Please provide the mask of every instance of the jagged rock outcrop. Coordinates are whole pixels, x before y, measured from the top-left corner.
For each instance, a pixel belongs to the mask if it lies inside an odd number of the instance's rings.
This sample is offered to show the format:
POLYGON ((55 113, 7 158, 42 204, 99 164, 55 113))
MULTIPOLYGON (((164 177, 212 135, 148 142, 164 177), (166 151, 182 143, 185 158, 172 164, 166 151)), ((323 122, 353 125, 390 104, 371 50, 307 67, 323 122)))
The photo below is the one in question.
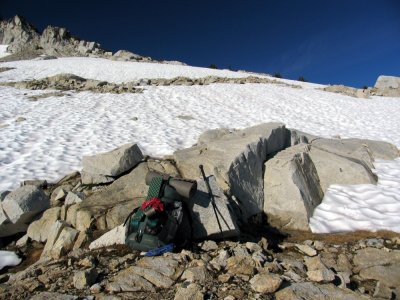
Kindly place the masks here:
POLYGON ((126 50, 118 50, 115 54, 102 48, 100 44, 95 42, 82 40, 78 37, 74 36, 65 28, 53 26, 47 26, 41 33, 32 25, 26 21, 23 17, 17 15, 9 20, 4 20, 0 22, 0 44, 9 45, 7 51, 13 54, 3 58, 0 60, 7 61, 36 58, 39 59, 49 59, 66 56, 81 56, 100 57, 120 61, 150 62, 181 65, 186 64, 176 61, 161 61, 153 60, 151 57, 139 55, 126 50))
POLYGON ((242 211, 244 220, 253 215, 259 213, 263 210, 264 197, 263 186, 263 163, 267 160, 267 156, 284 149, 290 145, 291 135, 289 130, 285 128, 284 124, 278 123, 267 123, 245 129, 238 131, 229 131, 206 133, 207 138, 201 138, 203 143, 193 147, 177 151, 173 154, 178 168, 182 175, 187 178, 198 178, 200 174, 198 169, 200 164, 204 165, 205 173, 215 176, 218 184, 223 190, 228 191, 240 201, 240 208, 242 211))
POLYGON ((25 50, 36 50, 39 45, 40 35, 35 27, 26 21, 23 17, 17 16, 9 20, 5 20, 1 21, 0 26, 0 44, 9 45, 7 50, 12 53, 16 53, 25 50))
POLYGON ((92 55, 105 57, 109 57, 112 53, 102 49, 98 43, 81 40, 77 37, 73 37, 67 29, 51 26, 46 27, 42 33, 40 34, 35 27, 26 21, 23 17, 17 16, 9 20, 5 20, 0 23, 0 44, 5 44, 10 46, 6 50, 14 54, 21 52, 35 52, 38 56, 41 54, 61 56, 87 56, 92 55))

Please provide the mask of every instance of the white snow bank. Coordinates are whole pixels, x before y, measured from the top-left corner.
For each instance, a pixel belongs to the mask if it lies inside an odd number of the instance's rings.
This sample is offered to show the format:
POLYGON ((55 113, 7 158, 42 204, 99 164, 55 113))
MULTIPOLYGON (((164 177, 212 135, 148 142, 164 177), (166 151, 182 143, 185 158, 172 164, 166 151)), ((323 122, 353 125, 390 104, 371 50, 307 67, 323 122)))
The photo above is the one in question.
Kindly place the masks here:
POLYGON ((328 189, 326 194, 322 202, 315 210, 310 222, 310 227, 314 233, 343 232, 361 230, 375 231, 380 230, 388 230, 400 232, 400 158, 393 161, 378 160, 374 162, 375 168, 374 172, 378 175, 379 179, 377 185, 370 184, 352 185, 331 185, 328 189))
POLYGON ((7 50, 8 45, 0 45, 0 58, 10 55, 12 53, 8 53, 7 50))
POLYGON ((22 259, 17 256, 14 252, 8 251, 4 251, 0 250, 0 270, 7 266, 14 266, 18 265, 21 261, 22 259))
MULTIPOLYGON (((2 66, 16 68, 4 73, 0 73, 0 81, 16 81, 38 79, 63 73, 70 73, 88 79, 94 79, 117 83, 128 82, 134 80, 145 78, 172 78, 180 76, 195 78, 200 78, 208 76, 214 76, 234 78, 253 76, 258 76, 244 72, 237 72, 226 70, 221 70, 188 66, 161 64, 157 63, 129 62, 114 61, 106 59, 98 58, 68 57, 70 58, 60 58, 52 60, 43 60, 39 61, 29 60, 3 63, 2 66)), ((283 79, 277 79, 281 82, 300 85, 304 87, 321 87, 321 85, 314 84, 283 79)), ((259 77, 269 77, 260 75, 259 77)))
POLYGON ((173 78, 179 76, 184 76, 194 78, 204 77, 209 75, 233 77, 245 77, 249 76, 248 74, 235 72, 227 70, 218 70, 212 69, 177 65, 137 62, 124 62, 98 58, 68 57, 70 58, 60 58, 52 60, 46 60, 36 61, 30 60, 2 63, 3 66, 16 68, 17 69, 0 74, 0 81, 10 81, 34 79, 38 79, 63 73, 71 73, 89 79, 95 79, 118 83, 126 82, 143 78, 173 78))
POLYGON ((400 146, 400 119, 393 112, 400 111, 400 101, 395 98, 360 99, 309 89, 296 89, 270 84, 216 84, 207 86, 175 87, 149 87, 141 94, 96 94, 88 92, 76 93, 69 92, 66 96, 45 98, 35 102, 29 101, 28 96, 49 92, 41 91, 20 90, 8 87, 0 87, 0 190, 16 188, 22 180, 31 179, 56 180, 72 171, 81 169, 81 159, 83 155, 91 155, 111 150, 125 143, 137 142, 144 153, 153 156, 161 156, 169 154, 178 149, 189 147, 194 144, 201 133, 209 129, 225 127, 234 128, 244 128, 264 122, 281 121, 289 127, 329 138, 334 135, 384 140, 400 146), (26 121, 16 122, 17 117, 24 117, 26 121), (181 116, 190 117, 183 120, 181 116))

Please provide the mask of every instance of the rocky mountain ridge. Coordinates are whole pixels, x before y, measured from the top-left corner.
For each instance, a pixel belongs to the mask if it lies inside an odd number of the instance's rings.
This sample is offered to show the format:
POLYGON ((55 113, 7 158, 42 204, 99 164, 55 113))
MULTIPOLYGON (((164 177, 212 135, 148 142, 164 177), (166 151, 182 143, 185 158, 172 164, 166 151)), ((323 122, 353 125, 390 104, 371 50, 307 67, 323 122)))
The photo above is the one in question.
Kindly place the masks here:
POLYGON ((47 26, 41 33, 23 17, 17 15, 8 20, 4 20, 0 22, 0 44, 9 45, 7 49, 12 55, 2 58, 0 61, 7 61, 25 59, 29 59, 39 57, 46 59, 54 57, 76 56, 97 57, 106 58, 114 60, 125 61, 134 61, 157 62, 172 64, 184 64, 176 61, 157 61, 149 57, 142 56, 125 50, 120 50, 114 53, 103 48, 98 42, 81 40, 79 37, 74 36, 65 28, 53 26, 47 26))

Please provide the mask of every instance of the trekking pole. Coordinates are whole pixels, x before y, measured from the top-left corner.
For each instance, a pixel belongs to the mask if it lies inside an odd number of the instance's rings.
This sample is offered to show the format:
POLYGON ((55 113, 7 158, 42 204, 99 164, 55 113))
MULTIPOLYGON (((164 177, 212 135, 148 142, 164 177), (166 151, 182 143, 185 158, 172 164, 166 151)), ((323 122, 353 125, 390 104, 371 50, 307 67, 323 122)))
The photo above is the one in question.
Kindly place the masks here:
POLYGON ((224 236, 220 222, 217 211, 217 208, 215 202, 214 196, 211 189, 210 185, 207 179, 205 174, 203 165, 199 165, 200 170, 207 187, 208 193, 213 207, 214 213, 216 217, 219 228, 221 233, 222 239, 224 239, 224 236))

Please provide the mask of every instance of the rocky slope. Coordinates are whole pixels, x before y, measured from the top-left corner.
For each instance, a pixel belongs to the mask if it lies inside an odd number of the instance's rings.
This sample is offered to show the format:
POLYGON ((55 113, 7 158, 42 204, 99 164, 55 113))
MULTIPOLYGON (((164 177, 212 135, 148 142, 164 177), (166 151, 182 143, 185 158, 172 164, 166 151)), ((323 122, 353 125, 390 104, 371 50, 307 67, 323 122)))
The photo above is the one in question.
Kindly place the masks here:
MULTIPOLYGON (((211 130, 201 135, 196 146, 175 152, 173 157, 158 159, 144 157, 136 144, 127 144, 113 151, 83 158, 83 171, 70 174, 55 184, 40 180, 22 182, 21 188, 1 194, 0 233, 4 249, 17 251, 24 259, 21 265, 1 271, 0 280, 0 299, 30 298, 37 299, 204 299, 371 299, 397 299, 400 294, 400 235, 392 232, 315 235, 307 231, 308 219, 321 197, 306 186, 311 183, 324 193, 329 185, 336 182, 347 183, 372 182, 376 180, 368 170, 374 158, 394 158, 399 156, 397 148, 387 143, 362 140, 328 140, 287 128, 281 123, 268 123, 238 131, 233 129, 211 130), (213 193, 218 199, 218 209, 229 224, 228 228, 222 227, 224 234, 219 235, 211 205, 204 205, 208 199, 198 199, 188 203, 193 212, 194 236, 197 228, 203 228, 195 241, 184 249, 158 257, 145 257, 123 245, 126 231, 120 225, 132 209, 141 204, 147 192, 145 177, 149 170, 195 178, 197 166, 202 162, 208 174, 214 174, 215 178, 210 180, 213 193), (263 176, 263 171, 270 172, 275 176, 263 176), (292 180, 275 183, 282 177, 292 180)), ((208 195, 200 179, 198 183, 199 194, 208 195)))

